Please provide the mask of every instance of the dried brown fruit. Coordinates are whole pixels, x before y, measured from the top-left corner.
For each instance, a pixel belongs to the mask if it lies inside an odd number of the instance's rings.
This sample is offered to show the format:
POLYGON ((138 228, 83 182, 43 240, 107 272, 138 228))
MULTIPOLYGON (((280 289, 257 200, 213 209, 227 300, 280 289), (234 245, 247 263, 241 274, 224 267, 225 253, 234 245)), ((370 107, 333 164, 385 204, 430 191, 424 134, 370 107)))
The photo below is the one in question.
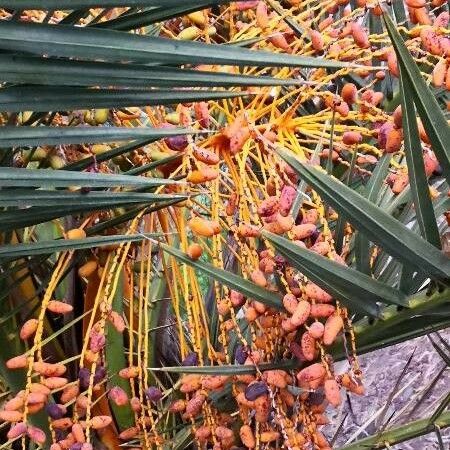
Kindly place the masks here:
POLYGON ((298 304, 291 318, 290 319, 292 324, 296 327, 297 327, 305 323, 309 316, 311 311, 311 307, 310 303, 304 300, 301 300, 298 304))
POLYGON ((344 325, 343 320, 339 315, 333 315, 328 318, 325 324, 324 334, 323 337, 323 341, 325 345, 331 345, 335 340, 337 336, 342 330, 344 325))
POLYGON ((304 356, 307 361, 313 361, 316 357, 316 341, 312 335, 308 332, 304 332, 302 335, 301 340, 301 348, 304 356))
POLYGON ((18 356, 11 358, 6 361, 6 365, 8 369, 18 369, 25 368, 27 365, 27 356, 25 355, 18 355, 18 356))
POLYGON ((242 442, 247 448, 252 449, 256 447, 256 442, 255 437, 251 428, 249 425, 243 425, 240 429, 239 433, 242 442))
POLYGON ((61 314, 66 314, 73 311, 73 306, 61 301, 53 300, 52 300, 48 302, 47 309, 52 312, 54 313, 61 314))
POLYGON ((325 381, 324 386, 324 391, 326 398, 328 401, 332 406, 337 407, 341 404, 342 398, 341 400, 340 390, 339 386, 335 379, 329 379, 325 381))
POLYGON ((19 335, 22 340, 24 340, 28 339, 34 335, 38 327, 38 323, 39 323, 37 319, 28 319, 22 326, 20 330, 19 335))

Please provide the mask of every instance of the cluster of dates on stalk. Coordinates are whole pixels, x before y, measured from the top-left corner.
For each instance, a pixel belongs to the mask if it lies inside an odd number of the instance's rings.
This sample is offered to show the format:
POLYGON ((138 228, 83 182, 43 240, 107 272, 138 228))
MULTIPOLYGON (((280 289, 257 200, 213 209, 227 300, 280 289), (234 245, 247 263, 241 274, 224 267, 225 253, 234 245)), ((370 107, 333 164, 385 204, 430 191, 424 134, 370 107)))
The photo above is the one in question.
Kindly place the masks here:
MULTIPOLYGON (((188 397, 173 402, 170 410, 180 413, 185 420, 197 418, 210 408, 210 394, 232 384, 232 393, 239 410, 239 432, 236 434, 236 421, 225 414, 220 414, 220 427, 209 424, 194 427, 196 439, 204 445, 213 445, 216 449, 232 447, 240 442, 248 448, 257 448, 261 444, 272 445, 279 441, 288 448, 299 449, 311 446, 322 449, 331 448, 318 427, 327 423, 325 411, 328 406, 338 407, 341 403, 341 389, 361 395, 364 391, 355 357, 348 372, 335 374, 333 360, 326 350, 345 332, 352 328, 345 309, 315 283, 303 279, 288 261, 267 248, 258 251, 258 265, 249 270, 249 279, 258 286, 273 291, 279 290, 274 281, 275 276, 284 276, 287 292, 282 299, 283 312, 271 308, 259 301, 245 297, 236 290, 231 290, 228 298, 219 300, 216 307, 224 320, 225 329, 231 331, 235 328, 235 322, 229 314, 241 312, 241 316, 254 330, 251 345, 239 344, 234 351, 234 363, 255 368, 256 373, 230 376, 189 374, 182 377, 180 390, 188 397), (296 370, 259 370, 260 365, 270 361, 276 353, 299 362, 296 370)), ((260 202, 257 209, 259 224, 242 222, 232 227, 237 239, 244 243, 250 239, 263 239, 262 231, 288 236, 295 244, 345 264, 342 258, 335 252, 329 235, 321 231, 319 210, 315 208, 304 209, 294 218, 290 212, 298 190, 287 183, 281 187, 278 197, 270 179, 265 188, 270 195, 260 202)), ((194 236, 211 237, 221 232, 218 223, 202 217, 194 217, 188 222, 194 236)), ((226 215, 235 216, 239 201, 238 195, 231 195, 226 210, 226 215)), ((299 182, 295 174, 289 166, 281 165, 290 181, 299 182)), ((195 252, 198 244, 192 243, 187 254, 193 259, 198 259, 202 252, 195 252)), ((195 365, 197 360, 192 357, 188 364, 195 365)))

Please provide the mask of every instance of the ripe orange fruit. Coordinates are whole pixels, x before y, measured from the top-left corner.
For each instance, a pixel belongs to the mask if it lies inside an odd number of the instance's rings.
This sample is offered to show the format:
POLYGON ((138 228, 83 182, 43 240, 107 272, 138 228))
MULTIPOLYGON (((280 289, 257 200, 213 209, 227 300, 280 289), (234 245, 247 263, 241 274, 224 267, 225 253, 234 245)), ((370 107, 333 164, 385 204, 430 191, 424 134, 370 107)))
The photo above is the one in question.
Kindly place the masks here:
POLYGON ((203 252, 203 250, 202 248, 199 244, 195 243, 191 243, 188 248, 186 252, 190 259, 196 260, 199 259, 203 252))

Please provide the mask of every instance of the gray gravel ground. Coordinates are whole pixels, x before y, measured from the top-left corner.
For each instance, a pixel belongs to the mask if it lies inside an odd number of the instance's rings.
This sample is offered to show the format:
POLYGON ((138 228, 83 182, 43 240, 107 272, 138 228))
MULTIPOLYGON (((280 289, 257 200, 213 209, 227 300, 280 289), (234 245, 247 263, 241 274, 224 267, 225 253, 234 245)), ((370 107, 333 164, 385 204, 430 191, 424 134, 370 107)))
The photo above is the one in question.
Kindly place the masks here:
MULTIPOLYGON (((326 433, 329 437, 336 433, 337 425, 347 416, 341 431, 333 447, 337 449, 343 445, 376 433, 382 425, 391 417, 388 427, 401 425, 412 420, 431 416, 442 398, 450 391, 450 370, 433 347, 427 336, 373 352, 359 357, 364 375, 365 395, 361 397, 351 396, 351 410, 348 401, 343 402, 340 409, 329 412, 330 421, 332 425, 327 426, 326 433), (384 415, 384 421, 381 420, 386 403, 391 394, 402 371, 413 352, 413 356, 410 364, 399 384, 398 388, 384 415), (443 370, 438 382, 420 406, 415 405, 434 378, 443 370)), ((426 436, 401 443, 390 448, 397 450, 426 450, 439 449, 437 436, 433 433, 426 436)), ((450 449, 450 428, 442 431, 442 436, 445 450, 450 449)), ((440 333, 446 342, 450 344, 450 328, 440 333)), ((342 373, 346 368, 346 363, 341 363, 336 373, 342 373)))

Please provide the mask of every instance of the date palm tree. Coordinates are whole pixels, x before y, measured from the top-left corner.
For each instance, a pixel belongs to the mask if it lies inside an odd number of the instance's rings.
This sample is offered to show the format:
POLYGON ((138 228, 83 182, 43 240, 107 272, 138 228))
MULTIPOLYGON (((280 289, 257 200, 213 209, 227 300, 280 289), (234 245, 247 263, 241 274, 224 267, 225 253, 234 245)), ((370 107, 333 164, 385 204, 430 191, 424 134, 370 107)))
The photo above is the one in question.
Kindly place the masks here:
MULTIPOLYGON (((342 391, 362 395, 364 375, 358 364, 358 355, 444 329, 450 324, 449 197, 450 165, 448 111, 450 85, 448 11, 446 2, 395 1, 390 5, 358 1, 95 0, 0 0, 0 107, 1 127, 0 208, 1 262, 0 348, 1 448, 91 449, 96 448, 247 448, 332 448, 322 430, 326 408, 340 406, 342 391), (338 374, 334 361, 348 361, 345 371, 338 374)), ((383 430, 344 449, 381 448, 450 426, 447 394, 430 417, 383 430)), ((432 343, 447 365, 450 361, 450 348, 444 341, 435 338, 432 343)))

